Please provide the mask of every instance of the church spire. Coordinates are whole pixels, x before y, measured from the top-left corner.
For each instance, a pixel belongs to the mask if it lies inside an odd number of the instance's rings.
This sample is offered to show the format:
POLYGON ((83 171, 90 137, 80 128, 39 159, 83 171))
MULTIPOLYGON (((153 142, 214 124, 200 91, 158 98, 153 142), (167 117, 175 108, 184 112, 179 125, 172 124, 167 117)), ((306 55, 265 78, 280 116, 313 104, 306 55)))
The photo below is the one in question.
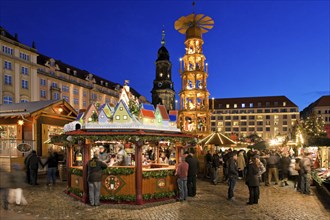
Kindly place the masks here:
POLYGON ((165 46, 165 32, 164 27, 163 25, 162 34, 162 38, 161 42, 162 46, 165 46))

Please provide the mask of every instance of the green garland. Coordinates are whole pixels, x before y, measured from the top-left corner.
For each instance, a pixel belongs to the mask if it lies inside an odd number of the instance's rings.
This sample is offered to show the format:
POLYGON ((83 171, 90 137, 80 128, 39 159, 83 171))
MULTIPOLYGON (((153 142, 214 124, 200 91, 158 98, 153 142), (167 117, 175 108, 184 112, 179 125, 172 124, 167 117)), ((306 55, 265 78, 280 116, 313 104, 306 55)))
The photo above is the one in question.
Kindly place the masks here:
POLYGON ((157 170, 153 171, 144 171, 142 174, 143 178, 147 179, 152 178, 164 178, 168 176, 174 176, 175 170, 157 170))
MULTIPOLYGON (((100 198, 103 201, 124 202, 132 202, 136 201, 136 195, 101 195, 100 198)), ((166 192, 157 192, 153 194, 145 194, 142 196, 145 201, 151 200, 154 199, 171 198, 175 196, 175 192, 173 191, 170 191, 166 192)))
POLYGON ((117 167, 108 167, 107 169, 103 170, 104 175, 105 174, 112 175, 130 175, 134 173, 134 168, 117 167))
POLYGON ((83 195, 83 191, 77 188, 70 187, 68 188, 68 192, 69 192, 79 197, 82 197, 83 195))
MULTIPOLYGON (((114 135, 108 136, 110 135, 96 135, 72 136, 72 140, 70 143, 75 144, 79 142, 77 141, 84 140, 87 138, 91 140, 92 142, 99 141, 120 141, 133 142, 137 140, 139 140, 145 142, 157 142, 165 140, 174 143, 176 142, 187 143, 194 145, 196 144, 195 138, 187 137, 166 137, 165 133, 164 136, 142 135, 141 136, 137 135, 114 135)), ((69 144, 67 140, 68 135, 62 134, 63 135, 59 135, 51 137, 51 143, 63 143, 64 145, 69 144)))
POLYGON ((136 196, 134 195, 101 195, 100 198, 101 200, 106 201, 111 201, 120 202, 124 201, 131 202, 136 201, 136 196))
POLYGON ((83 176, 83 170, 81 169, 74 168, 70 168, 69 171, 70 173, 78 176, 83 176))
POLYGON ((170 198, 171 198, 175 196, 176 195, 174 191, 170 191, 166 192, 157 192, 153 194, 144 194, 143 196, 143 200, 147 200, 146 201, 154 199, 170 198))

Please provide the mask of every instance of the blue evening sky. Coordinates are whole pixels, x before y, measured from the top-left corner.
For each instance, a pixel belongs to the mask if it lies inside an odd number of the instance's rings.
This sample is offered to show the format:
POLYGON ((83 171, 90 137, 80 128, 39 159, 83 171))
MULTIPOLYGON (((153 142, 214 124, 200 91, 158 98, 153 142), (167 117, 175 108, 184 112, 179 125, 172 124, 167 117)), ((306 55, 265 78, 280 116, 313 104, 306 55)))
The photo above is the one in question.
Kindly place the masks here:
MULTIPOLYGON (((194 11, 198 14, 205 14, 213 18, 215 22, 214 28, 203 36, 205 42, 203 48, 209 67, 208 89, 211 97, 224 98, 285 95, 302 109, 323 95, 329 95, 330 86, 329 61, 329 0, 311 0, 276 0, 270 1, 262 0, 220 1, 197 0, 194 11)), ((149 0, 144 1, 84 0, 77 1, 71 0, 0 0, 0 25, 12 34, 17 33, 20 41, 29 46, 34 39, 39 52, 123 85, 125 79, 130 79, 130 85, 151 101, 151 91, 155 77, 155 63, 157 52, 161 45, 161 31, 164 24, 166 35, 166 47, 169 51, 172 64, 172 75, 177 95, 180 90, 179 60, 184 54, 184 36, 174 29, 174 21, 193 12, 191 1, 181 0, 169 0, 165 1, 149 0)))

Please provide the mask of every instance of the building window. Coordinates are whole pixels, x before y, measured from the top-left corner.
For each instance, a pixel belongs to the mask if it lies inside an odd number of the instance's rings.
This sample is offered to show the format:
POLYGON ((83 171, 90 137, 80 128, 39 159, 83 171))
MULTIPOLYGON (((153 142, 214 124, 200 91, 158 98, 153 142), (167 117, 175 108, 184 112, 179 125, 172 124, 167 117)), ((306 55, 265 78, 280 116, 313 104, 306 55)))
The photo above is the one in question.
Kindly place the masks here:
POLYGON ((233 126, 239 126, 239 122, 238 121, 234 121, 236 122, 233 122, 233 126))
POLYGON ((266 115, 266 120, 270 120, 270 115, 266 115))
POLYGON ((79 92, 77 88, 74 88, 73 91, 74 95, 79 95, 79 92))
POLYGON ((42 86, 46 86, 46 80, 44 79, 40 79, 40 85, 42 86))
POLYGON ((69 98, 70 97, 66 96, 61 97, 68 102, 69 102, 69 98))
POLYGON ((216 124, 215 122, 211 122, 211 126, 213 127, 217 125, 216 124))
POLYGON ((231 120, 231 116, 225 116, 225 120, 231 120))
POLYGON ((93 93, 92 94, 92 100, 97 100, 97 95, 93 93))
POLYGON ((5 83, 5 85, 12 85, 12 76, 8 75, 5 75, 4 79, 5 83))
POLYGON ((46 91, 44 90, 40 90, 40 97, 42 98, 46 98, 46 91))
POLYGON ((244 102, 243 104, 242 102, 242 108, 245 108, 246 107, 244 102))
POLYGON ((251 132, 255 131, 255 128, 253 127, 249 127, 248 131, 249 129, 249 132, 251 132))
POLYGON ((236 128, 233 128, 234 133, 235 132, 239 132, 239 128, 238 127, 234 127, 236 128))
POLYGON ((247 118, 247 116, 241 116, 241 120, 246 120, 247 118))
POLYGON ((249 125, 251 126, 255 125, 255 122, 253 121, 249 121, 249 125))
POLYGON ((266 107, 270 107, 270 102, 266 102, 266 107))
POLYGON ((55 100, 59 100, 60 96, 59 98, 59 93, 55 92, 53 96, 54 101, 55 100))
POLYGON ((287 115, 283 115, 283 119, 287 119, 287 115))
POLYGON ((266 125, 270 125, 270 121, 266 121, 265 123, 266 125))
POLYGON ((78 105, 79 103, 78 99, 76 98, 74 98, 74 105, 78 105))
POLYGON ((254 113, 254 111, 255 110, 252 109, 248 110, 248 113, 254 113))
POLYGON ((283 132, 287 132, 288 127, 287 129, 287 127, 284 127, 282 128, 283 132))
POLYGON ((257 127, 257 131, 263 131, 263 128, 261 127, 257 127))
POLYGON ((286 102, 283 102, 283 106, 285 107, 286 106, 286 102))
POLYGON ((270 113, 270 109, 265 109, 265 113, 270 113))
POLYGON ((251 108, 253 108, 253 103, 250 103, 249 106, 251 108))
POLYGON ((26 67, 21 67, 21 73, 24 75, 28 75, 28 68, 26 67))
POLYGON ((287 121, 283 121, 283 125, 287 125, 288 124, 287 121))
POLYGON ((83 101, 83 106, 86 107, 87 105, 86 101, 83 101))
POLYGON ((273 114, 274 113, 278 113, 280 111, 277 109, 272 109, 273 114))
POLYGON ((255 120, 255 116, 249 116, 249 120, 255 120))
POLYGON ((225 126, 231 126, 231 122, 225 122, 225 126))
POLYGON ((260 107, 262 106, 260 101, 259 103, 258 101, 257 106, 260 107))
POLYGON ((247 124, 246 120, 245 122, 240 122, 241 126, 246 126, 247 124))
POLYGON ((274 102, 274 107, 277 107, 278 106, 278 102, 274 102))
POLYGON ((12 104, 13 102, 13 100, 11 96, 4 96, 4 101, 3 99, 4 103, 5 104, 12 104))
POLYGON ((270 127, 266 127, 266 131, 269 132, 270 132, 270 127))
POLYGON ((69 92, 69 87, 64 85, 62 87, 62 91, 65 92, 69 92))
POLYGON ((225 130, 226 132, 230 132, 231 130, 231 128, 230 127, 226 127, 225 130))
POLYGON ((241 127, 241 131, 247 131, 247 128, 245 127, 241 127))
POLYGON ((237 104, 234 104, 234 108, 237 108, 237 104))
POLYGON ((19 102, 23 103, 27 103, 29 101, 25 99, 21 99, 22 100, 19 102))
POLYGON ((9 47, 5 46, 2 46, 2 49, 3 53, 11 55, 13 55, 13 49, 9 47))
POLYGON ((83 91, 83 96, 86 97, 87 96, 87 92, 85 91, 83 91))
POLYGON ((219 120, 223 120, 223 116, 218 116, 217 119, 219 120))
POLYGON ((281 109, 281 112, 287 112, 287 109, 281 109))
POLYGON ((239 116, 233 116, 233 120, 239 120, 239 116))
POLYGON ((258 121, 257 124, 258 126, 262 126, 263 124, 263 122, 262 121, 258 121))
POLYGON ((116 115, 115 119, 118 120, 120 120, 120 116, 118 115, 116 115))
POLYGON ((56 82, 53 82, 52 84, 52 88, 58 88, 58 86, 56 82))
POLYGON ((27 61, 30 61, 30 56, 24 53, 20 52, 20 58, 27 61))
POLYGON ((296 109, 294 108, 290 108, 290 112, 296 112, 296 109))
POLYGON ((230 105, 228 104, 226 104, 226 108, 230 108, 230 105))
POLYGON ((218 122, 218 126, 223 126, 223 122, 218 122))
POLYGON ((257 113, 263 113, 263 110, 261 109, 257 109, 257 113))
POLYGON ((28 89, 28 81, 26 80, 22 80, 22 88, 24 89, 28 89))
POLYGON ((291 117, 292 119, 296 119, 296 115, 292 115, 291 117))
POLYGON ((211 120, 215 120, 217 118, 215 116, 211 116, 211 120))
POLYGON ((8 61, 5 61, 4 64, 4 68, 8 70, 11 70, 12 68, 12 63, 8 61))

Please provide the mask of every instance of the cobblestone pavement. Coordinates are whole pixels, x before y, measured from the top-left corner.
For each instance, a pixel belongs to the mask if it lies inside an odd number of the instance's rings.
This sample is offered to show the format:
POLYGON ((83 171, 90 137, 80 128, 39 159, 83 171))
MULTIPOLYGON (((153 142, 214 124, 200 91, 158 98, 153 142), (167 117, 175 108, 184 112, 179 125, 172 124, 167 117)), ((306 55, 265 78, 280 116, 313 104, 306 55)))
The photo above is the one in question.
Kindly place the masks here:
POLYGON ((226 200, 228 186, 224 182, 214 186, 207 180, 199 179, 197 183, 197 195, 193 198, 189 197, 187 201, 183 202, 177 202, 174 200, 145 204, 140 206, 135 205, 111 204, 103 204, 98 207, 92 207, 82 203, 63 193, 67 182, 60 182, 54 187, 46 187, 44 178, 40 178, 40 185, 34 187, 28 186, 24 190, 24 194, 28 202, 28 206, 23 206, 9 205, 9 211, 0 208, 0 219, 20 219, 24 220, 41 219, 138 219, 229 219, 260 219, 264 220, 271 219, 318 219, 316 220, 330 219, 329 196, 327 199, 329 203, 321 202, 314 187, 313 190, 314 194, 310 196, 300 194, 294 190, 291 183, 288 187, 268 186, 261 186, 261 197, 258 205, 254 205, 250 206, 246 205, 248 197, 248 190, 243 181, 239 179, 235 193, 235 201, 230 201, 226 200))

